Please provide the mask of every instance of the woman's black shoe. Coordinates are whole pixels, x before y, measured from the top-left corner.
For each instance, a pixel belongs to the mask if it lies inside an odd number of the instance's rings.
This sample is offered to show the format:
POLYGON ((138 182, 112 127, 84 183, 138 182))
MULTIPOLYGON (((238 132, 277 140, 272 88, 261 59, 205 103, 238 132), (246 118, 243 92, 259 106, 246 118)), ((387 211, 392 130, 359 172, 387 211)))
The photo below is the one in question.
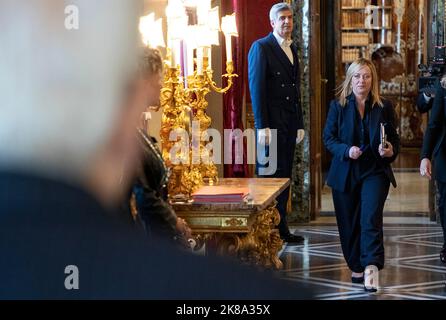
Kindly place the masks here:
POLYGON ((364 282, 364 277, 353 277, 352 275, 351 280, 352 283, 361 284, 364 282))
POLYGON ((372 293, 377 292, 377 288, 376 287, 372 287, 368 288, 365 286, 364 285, 364 290, 367 292, 372 293))
POLYGON ((369 265, 365 268, 364 275, 364 288, 366 292, 371 292, 369 293, 377 292, 378 290, 379 276, 379 271, 376 265, 369 265))
POLYGON ((440 253, 440 259, 442 263, 446 263, 446 249, 443 249, 440 253))

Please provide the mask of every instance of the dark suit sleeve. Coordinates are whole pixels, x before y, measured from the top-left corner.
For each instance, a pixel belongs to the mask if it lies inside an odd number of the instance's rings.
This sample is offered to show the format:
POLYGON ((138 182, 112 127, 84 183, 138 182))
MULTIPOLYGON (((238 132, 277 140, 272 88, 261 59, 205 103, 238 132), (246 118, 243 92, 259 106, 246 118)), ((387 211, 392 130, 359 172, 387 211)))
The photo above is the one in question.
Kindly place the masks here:
POLYGON ((174 235, 176 228, 177 217, 171 206, 160 197, 155 190, 149 188, 145 186, 141 183, 136 183, 133 188, 133 191, 135 195, 139 213, 141 217, 144 222, 150 225, 150 221, 156 221, 157 226, 150 226, 153 227, 159 227, 169 231, 174 235))
POLYGON ((349 160, 348 153, 350 146, 340 140, 340 138, 338 135, 339 131, 338 124, 338 120, 341 106, 334 100, 330 104, 329 111, 323 133, 323 140, 326 147, 330 152, 334 156, 342 160, 349 160))
POLYGON ((249 51, 248 58, 248 78, 253 110, 256 129, 269 128, 269 120, 267 106, 267 96, 266 98, 267 87, 266 83, 267 79, 267 62, 264 49, 259 42, 255 42, 249 51))
POLYGON ((423 145, 421 156, 421 159, 426 158, 431 159, 433 151, 438 139, 441 135, 444 124, 445 115, 444 112, 444 90, 438 82, 437 86, 431 115, 430 116, 428 125, 424 136, 423 145))
POLYGON ((417 100, 417 108, 420 113, 425 113, 429 111, 432 108, 434 99, 432 97, 427 103, 424 97, 423 93, 420 93, 417 100))
POLYGON ((393 148, 393 156, 389 157, 383 158, 383 161, 390 163, 394 161, 398 155, 400 150, 400 139, 396 129, 398 125, 397 124, 396 115, 394 107, 390 101, 386 101, 384 104, 384 117, 386 122, 385 129, 387 140, 392 144, 393 148))

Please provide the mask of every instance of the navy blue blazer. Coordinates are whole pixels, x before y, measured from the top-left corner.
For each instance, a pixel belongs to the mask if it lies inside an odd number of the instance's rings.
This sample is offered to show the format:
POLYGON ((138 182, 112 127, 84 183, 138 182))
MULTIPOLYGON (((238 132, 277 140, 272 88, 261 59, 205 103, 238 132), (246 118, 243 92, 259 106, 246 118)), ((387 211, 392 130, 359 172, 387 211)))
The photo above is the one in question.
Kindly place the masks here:
POLYGON ((248 58, 248 71, 249 85, 256 129, 269 128, 283 128, 291 120, 295 121, 297 129, 304 129, 303 122, 300 95, 300 73, 296 46, 291 46, 294 58, 294 65, 292 64, 272 33, 267 36, 254 42, 249 51, 248 58))
POLYGON ((431 159, 433 156, 435 163, 434 170, 436 179, 443 182, 446 182, 446 145, 445 147, 446 139, 445 140, 446 132, 446 98, 445 89, 441 86, 439 81, 437 84, 435 96, 432 109, 430 116, 428 125, 425 132, 421 157, 431 159))
MULTIPOLYGON (((349 158, 349 149, 354 145, 355 131, 354 125, 355 121, 356 105, 355 97, 352 93, 347 99, 346 105, 342 107, 338 100, 331 101, 323 135, 324 144, 333 156, 330 169, 327 178, 327 184, 334 189, 342 192, 346 192, 347 178, 350 174, 351 164, 353 160, 349 158)), ((374 105, 371 110, 369 127, 370 143, 372 150, 377 162, 383 169, 393 186, 396 187, 396 181, 390 163, 394 161, 399 152, 400 146, 400 141, 396 129, 396 118, 394 109, 390 101, 383 100, 384 106, 374 105), (379 154, 378 150, 380 142, 380 123, 384 123, 388 141, 392 144, 394 153, 393 157, 387 158, 382 158, 379 154)))

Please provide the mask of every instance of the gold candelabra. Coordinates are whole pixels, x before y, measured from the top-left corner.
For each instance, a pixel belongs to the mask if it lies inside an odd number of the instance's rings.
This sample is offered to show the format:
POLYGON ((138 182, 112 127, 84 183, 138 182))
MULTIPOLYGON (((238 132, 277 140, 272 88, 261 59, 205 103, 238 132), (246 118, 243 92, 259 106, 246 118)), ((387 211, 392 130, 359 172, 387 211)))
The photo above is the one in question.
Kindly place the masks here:
MULTIPOLYGON (((189 199, 191 194, 201 185, 205 182, 212 184, 216 182, 218 178, 217 169, 213 160, 213 150, 205 145, 211 123, 211 119, 206 112, 208 105, 206 97, 212 91, 223 94, 231 88, 235 75, 232 59, 232 37, 238 37, 235 13, 220 18, 218 7, 211 8, 211 0, 190 1, 178 0, 168 0, 166 9, 167 27, 167 59, 165 63, 164 85, 161 91, 160 103, 163 108, 162 122, 160 131, 163 157, 171 173, 168 189, 170 198, 189 199), (226 73, 222 77, 227 79, 227 86, 220 88, 213 80, 213 72, 210 67, 211 47, 219 45, 219 31, 224 32, 226 55, 226 73), (192 24, 190 17, 194 17, 196 24, 192 24), (183 60, 183 70, 179 67, 183 60), (188 75, 184 78, 179 75, 183 74, 188 75), (177 141, 180 136, 182 141, 177 141), (194 64, 195 51, 196 59, 194 64)), ((141 17, 139 27, 144 44, 153 47, 165 47, 164 35, 162 29, 162 18, 155 20, 155 14, 151 13, 146 16, 141 17)))
MULTIPOLYGON (((206 141, 203 141, 202 136, 210 127, 212 120, 206 112, 208 105, 206 97, 211 91, 224 94, 233 86, 233 78, 239 76, 234 73, 233 61, 228 61, 226 65, 226 74, 221 76, 227 79, 227 86, 219 88, 213 79, 213 72, 208 65, 208 57, 203 57, 203 73, 199 75, 197 71, 187 78, 187 87, 184 86, 183 80, 180 76, 180 67, 173 68, 169 67, 165 69, 164 85, 161 91, 160 103, 163 108, 162 123, 160 132, 163 157, 171 173, 168 188, 170 199, 189 200, 191 194, 205 183, 212 185, 218 181, 218 173, 213 159, 213 150, 206 149, 206 141), (186 135, 181 142, 173 139, 172 132, 186 135), (193 132, 191 123, 199 124, 199 132, 193 132)), ((173 135, 177 137, 182 135, 173 135)))

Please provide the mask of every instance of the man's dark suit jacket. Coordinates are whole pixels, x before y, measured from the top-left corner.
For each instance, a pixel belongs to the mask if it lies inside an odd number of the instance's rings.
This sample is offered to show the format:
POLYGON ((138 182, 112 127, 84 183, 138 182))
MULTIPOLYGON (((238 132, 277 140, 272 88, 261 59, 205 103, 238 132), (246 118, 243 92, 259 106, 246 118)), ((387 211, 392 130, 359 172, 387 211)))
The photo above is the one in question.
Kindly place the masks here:
POLYGON ((429 120, 429 122, 424 135, 423 146, 421 154, 421 159, 426 158, 433 159, 435 163, 434 167, 436 179, 442 182, 446 182, 446 147, 445 143, 446 127, 446 99, 445 90, 438 81, 432 109, 429 120))
POLYGON ((177 251, 172 247, 159 243, 149 246, 146 238, 137 234, 127 217, 122 218, 105 209, 88 193, 77 187, 58 181, 22 174, 0 172, 0 299, 278 299, 295 299, 311 297, 306 289, 277 280, 269 274, 261 273, 215 257, 199 257, 177 251), (79 272, 79 290, 66 290, 65 281, 72 273, 65 273, 65 267, 75 265, 79 272))
POLYGON ((299 66, 296 48, 293 44, 291 47, 294 59, 294 66, 292 65, 287 56, 280 46, 272 32, 266 37, 258 40, 254 42, 249 52, 248 57, 249 86, 252 102, 255 124, 256 129, 268 128, 275 129, 287 128, 290 120, 295 124, 296 129, 304 129, 301 106, 299 66))
POLYGON ((425 113, 429 111, 432 108, 434 99, 432 97, 427 103, 424 97, 423 93, 420 93, 417 99, 417 105, 416 103, 417 108, 420 113, 425 113))
MULTIPOLYGON (((346 191, 347 183, 352 161, 349 157, 349 150, 353 145, 355 134, 354 125, 355 121, 356 107, 355 98, 353 94, 347 98, 347 104, 343 108, 337 100, 333 100, 330 105, 325 127, 323 133, 324 144, 333 156, 330 169, 327 178, 327 184, 334 189, 342 192, 346 191)), ((394 161, 399 152, 399 137, 396 131, 396 119, 394 109, 389 101, 383 100, 384 106, 382 107, 376 105, 371 110, 369 127, 370 143, 374 155, 386 174, 393 186, 396 187, 396 181, 390 163, 394 161), (393 157, 387 158, 382 158, 379 154, 378 149, 380 142, 380 123, 384 123, 388 141, 392 144, 394 153, 393 157)))

